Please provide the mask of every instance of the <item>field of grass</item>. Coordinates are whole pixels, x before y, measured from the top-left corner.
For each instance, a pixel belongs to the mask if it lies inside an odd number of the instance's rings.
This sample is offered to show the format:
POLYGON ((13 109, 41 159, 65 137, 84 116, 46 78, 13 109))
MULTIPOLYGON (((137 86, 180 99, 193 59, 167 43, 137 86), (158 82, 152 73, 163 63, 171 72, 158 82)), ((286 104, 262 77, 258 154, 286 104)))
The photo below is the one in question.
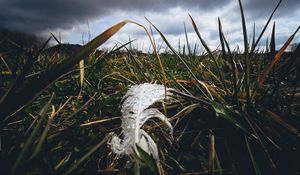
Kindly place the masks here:
POLYGON ((271 37, 264 48, 258 47, 263 35, 281 1, 280 1, 259 33, 259 38, 248 38, 247 28, 243 8, 240 2, 241 24, 244 36, 244 51, 232 50, 223 32, 221 21, 219 19, 219 31, 220 45, 218 50, 209 47, 197 26, 197 22, 190 17, 194 29, 205 52, 200 52, 187 42, 178 49, 173 48, 165 36, 155 25, 155 21, 149 22, 154 32, 158 32, 168 48, 164 53, 158 53, 155 42, 146 28, 134 22, 125 20, 109 28, 84 46, 60 44, 48 49, 48 41, 57 39, 53 36, 38 47, 30 49, 22 47, 8 40, 1 40, 1 47, 8 46, 9 50, 1 53, 0 68, 1 77, 0 86, 0 172, 18 174, 181 174, 300 174, 300 134, 300 44, 291 52, 287 52, 287 48, 297 34, 299 27, 290 36, 279 50, 275 49, 276 44, 275 23, 271 37), (114 155, 109 144, 112 133, 120 135, 122 118, 120 106, 123 97, 131 85, 146 83, 162 84, 175 90, 172 99, 166 103, 155 103, 154 107, 166 115, 174 128, 173 136, 170 136, 164 124, 157 120, 147 121, 143 128, 153 139, 158 146, 160 160, 156 161, 142 149, 133 157, 114 155), (153 53, 143 53, 133 49, 131 42, 103 51, 95 50, 123 27, 126 23, 131 23, 145 30, 153 47, 153 53))

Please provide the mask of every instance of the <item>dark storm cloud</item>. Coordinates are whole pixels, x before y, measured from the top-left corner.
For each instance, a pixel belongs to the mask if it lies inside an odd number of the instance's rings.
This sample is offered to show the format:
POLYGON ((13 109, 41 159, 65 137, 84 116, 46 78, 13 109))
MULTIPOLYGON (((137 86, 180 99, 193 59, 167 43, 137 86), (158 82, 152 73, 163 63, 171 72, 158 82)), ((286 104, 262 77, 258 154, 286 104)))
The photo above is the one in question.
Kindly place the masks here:
POLYGON ((65 29, 71 28, 74 24, 96 17, 100 17, 104 15, 108 15, 119 9, 126 11, 136 11, 141 13, 146 11, 159 12, 163 12, 172 7, 195 8, 203 10, 210 10, 228 4, 230 0, 177 0, 0 0, 0 27, 4 27, 19 30, 35 32, 50 29, 60 28, 65 29))
MULTIPOLYGON (((139 15, 143 16, 145 12, 159 13, 164 14, 169 9, 173 7, 181 7, 187 10, 186 14, 193 10, 205 13, 211 12, 213 9, 217 9, 225 6, 231 3, 235 3, 235 10, 231 10, 231 12, 235 11, 238 12, 238 0, 0 0, 0 27, 4 27, 24 31, 37 32, 46 30, 59 28, 64 29, 68 29, 75 25, 97 17, 108 16, 113 13, 116 13, 115 10, 132 11, 139 13, 139 15)), ((268 16, 277 3, 277 0, 243 0, 244 8, 246 15, 255 20, 259 18, 268 16)), ((277 13, 277 17, 282 17, 290 15, 300 9, 300 0, 284 0, 277 13)), ((228 13, 232 16, 234 14, 228 13)), ((125 15, 123 19, 127 18, 125 15)), ((172 33, 179 33, 176 31, 172 33)))

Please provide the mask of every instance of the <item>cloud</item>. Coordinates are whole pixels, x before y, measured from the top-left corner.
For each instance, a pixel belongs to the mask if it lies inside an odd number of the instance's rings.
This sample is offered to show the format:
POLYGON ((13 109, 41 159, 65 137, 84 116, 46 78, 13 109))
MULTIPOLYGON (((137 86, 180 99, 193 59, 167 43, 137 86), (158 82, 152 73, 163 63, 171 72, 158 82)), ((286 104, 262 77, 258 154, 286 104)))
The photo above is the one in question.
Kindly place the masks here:
MULTIPOLYGON (((159 28, 166 36, 173 45, 177 47, 178 41, 185 43, 184 27, 183 24, 185 22, 190 44, 192 45, 199 44, 199 40, 195 34, 190 21, 188 14, 192 15, 202 35, 209 45, 215 49, 218 45, 218 24, 217 20, 220 16, 222 23, 224 32, 230 43, 234 45, 242 43, 241 17, 238 2, 237 0, 140 0, 69 0, 0 0, 0 27, 4 27, 21 31, 48 34, 51 30, 57 37, 60 33, 63 42, 77 43, 82 44, 87 42, 89 33, 94 37, 116 22, 126 19, 131 19, 140 23, 148 27, 149 23, 144 19, 144 15, 159 28)), ((299 26, 300 8, 300 0, 284 0, 273 18, 276 22, 276 31, 278 34, 278 45, 282 44, 287 37, 299 26)), ((256 26, 256 35, 258 35, 270 14, 277 4, 278 0, 242 0, 250 39, 254 22, 256 26)), ((129 39, 136 39, 135 44, 138 47, 143 47, 147 50, 149 46, 149 40, 144 31, 140 28, 130 24, 125 27, 104 45, 106 47, 113 46, 117 42, 126 43, 129 39)), ((263 43, 270 34, 270 25, 261 43, 263 43)), ((154 36, 160 45, 161 40, 158 34, 154 32, 154 36)), ((298 35, 294 40, 299 42, 298 35)))
POLYGON ((210 10, 224 5, 231 0, 200 0, 202 1, 194 0, 163 0, 165 1, 157 0, 128 0, 124 1, 116 0, 63 0, 47 0, 43 1, 37 0, 0 0, 0 26, 13 29, 34 32, 58 28, 65 29, 69 29, 80 22, 97 17, 113 14, 117 10, 128 11, 126 12, 135 11, 139 13, 148 12, 161 12, 166 11, 171 8, 178 7, 195 8, 203 10, 210 10))
MULTIPOLYGON (((173 8, 180 7, 188 12, 193 10, 202 12, 203 13, 212 13, 210 12, 216 9, 220 9, 232 3, 235 4, 233 11, 238 11, 238 4, 237 0, 174 0, 120 0, 71 0, 47 0, 43 1, 37 0, 0 0, 0 26, 12 29, 35 32, 52 29, 69 29, 78 24, 84 21, 114 14, 115 11, 134 12, 139 15, 143 15, 148 12, 153 13, 163 13, 173 8)), ((256 19, 267 16, 275 6, 277 2, 276 0, 243 0, 244 8, 246 12, 251 18, 256 19)), ((284 0, 278 12, 278 17, 282 17, 287 16, 296 11, 300 8, 300 0, 284 0)))

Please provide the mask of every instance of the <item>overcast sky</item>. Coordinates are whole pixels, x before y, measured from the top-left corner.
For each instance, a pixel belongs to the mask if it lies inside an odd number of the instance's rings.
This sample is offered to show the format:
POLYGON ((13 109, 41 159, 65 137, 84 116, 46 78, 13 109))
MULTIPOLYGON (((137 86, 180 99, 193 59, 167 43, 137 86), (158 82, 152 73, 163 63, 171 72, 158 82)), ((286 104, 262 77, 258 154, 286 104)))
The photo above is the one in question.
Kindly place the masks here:
MULTIPOLYGON (((81 44, 89 39, 89 34, 93 38, 112 25, 125 19, 130 19, 145 25, 149 26, 148 22, 144 19, 144 15, 159 28, 176 48, 179 41, 185 43, 184 30, 184 23, 186 24, 189 40, 191 44, 200 43, 194 32, 189 19, 188 14, 192 15, 196 22, 202 35, 209 45, 215 49, 218 45, 218 35, 217 18, 220 17, 223 25, 223 29, 227 38, 232 45, 242 44, 242 39, 241 20, 239 11, 238 0, 42 0, 0 0, 0 27, 46 35, 52 32, 57 35, 60 33, 63 42, 76 43, 81 44)), ((300 0, 284 0, 272 20, 276 22, 277 45, 281 46, 286 39, 293 33, 300 24, 300 0)), ((270 14, 279 0, 243 0, 244 9, 248 27, 249 37, 251 37, 253 25, 255 22, 257 35, 270 14)), ((126 43, 130 38, 136 40, 134 45, 140 49, 147 50, 149 43, 147 37, 141 28, 130 24, 124 28, 115 36, 106 43, 103 47, 108 47, 112 46, 116 43, 126 43)), ((294 42, 300 42, 300 32, 295 38, 294 42)), ((265 36, 266 37, 270 36, 271 24, 265 36)), ((154 35, 159 44, 161 41, 158 35, 154 35)), ((265 44, 265 37, 261 44, 265 44)))

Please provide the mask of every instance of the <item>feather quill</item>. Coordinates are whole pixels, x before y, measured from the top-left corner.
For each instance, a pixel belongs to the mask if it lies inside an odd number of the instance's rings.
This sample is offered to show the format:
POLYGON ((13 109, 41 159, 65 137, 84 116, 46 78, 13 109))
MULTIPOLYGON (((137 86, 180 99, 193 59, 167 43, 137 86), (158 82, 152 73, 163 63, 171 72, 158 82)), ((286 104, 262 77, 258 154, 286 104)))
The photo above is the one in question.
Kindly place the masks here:
MULTIPOLYGON (((165 88, 163 85, 144 83, 145 84, 136 85, 132 86, 127 92, 123 98, 123 102, 121 107, 122 119, 122 139, 117 136, 113 136, 110 142, 111 148, 114 153, 118 155, 124 155, 133 156, 133 149, 137 150, 136 149, 136 144, 146 152, 151 155, 157 160, 159 159, 157 145, 147 132, 142 129, 141 128, 146 121, 152 118, 157 118, 165 123, 168 127, 171 133, 173 132, 173 128, 169 121, 167 117, 161 113, 158 109, 152 108, 148 108, 156 102, 163 101, 165 98, 165 88)), ((171 88, 167 88, 167 99, 171 94, 171 88)))

